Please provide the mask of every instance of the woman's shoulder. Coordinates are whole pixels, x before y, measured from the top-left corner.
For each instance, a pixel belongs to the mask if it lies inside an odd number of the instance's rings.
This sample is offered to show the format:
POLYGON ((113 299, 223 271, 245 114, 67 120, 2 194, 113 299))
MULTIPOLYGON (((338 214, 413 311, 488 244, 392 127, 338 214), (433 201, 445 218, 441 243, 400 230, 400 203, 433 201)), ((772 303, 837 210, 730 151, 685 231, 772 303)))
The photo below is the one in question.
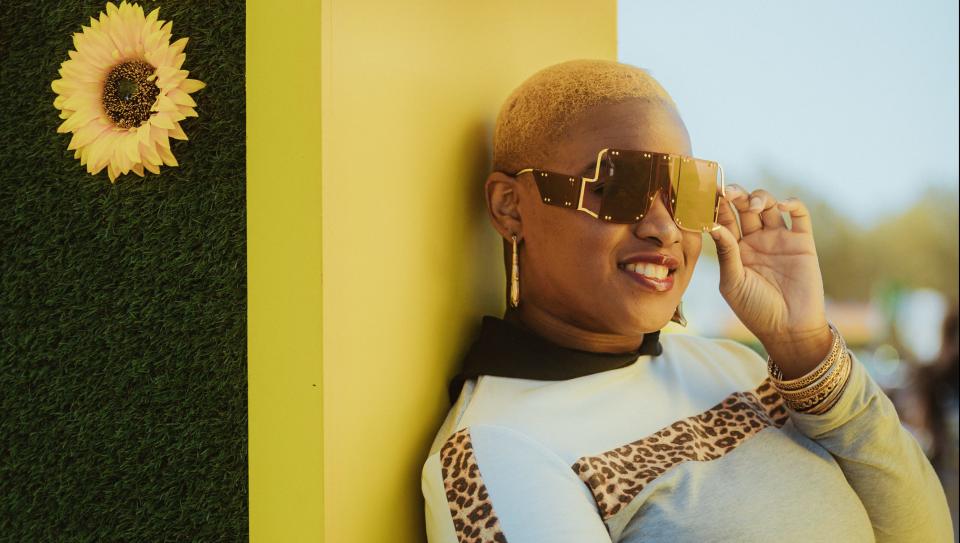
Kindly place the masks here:
POLYGON ((431 455, 439 451, 441 447, 447 439, 459 429, 459 425, 468 406, 473 397, 477 379, 473 378, 465 381, 461 392, 457 398, 456 402, 450 407, 443 422, 436 433, 432 444, 429 453, 431 455))

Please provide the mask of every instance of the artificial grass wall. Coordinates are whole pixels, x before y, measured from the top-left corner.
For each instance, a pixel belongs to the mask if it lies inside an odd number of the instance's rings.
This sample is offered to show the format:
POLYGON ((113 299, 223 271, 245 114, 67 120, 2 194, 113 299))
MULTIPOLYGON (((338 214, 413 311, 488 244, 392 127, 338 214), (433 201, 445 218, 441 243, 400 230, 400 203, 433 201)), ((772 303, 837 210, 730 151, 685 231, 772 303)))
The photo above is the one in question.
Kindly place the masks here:
POLYGON ((160 6, 160 19, 173 20, 173 40, 189 36, 183 68, 208 85, 194 94, 199 117, 181 121, 190 141, 170 140, 180 167, 162 167, 160 176, 123 175, 111 186, 105 170, 92 177, 67 148, 71 135, 55 132, 60 122, 50 84, 72 46, 72 34, 105 8, 105 2, 33 2, 4 0, 0 23, 0 399, 0 541, 235 541, 248 539, 247 499, 244 2, 141 1, 145 13, 160 6))

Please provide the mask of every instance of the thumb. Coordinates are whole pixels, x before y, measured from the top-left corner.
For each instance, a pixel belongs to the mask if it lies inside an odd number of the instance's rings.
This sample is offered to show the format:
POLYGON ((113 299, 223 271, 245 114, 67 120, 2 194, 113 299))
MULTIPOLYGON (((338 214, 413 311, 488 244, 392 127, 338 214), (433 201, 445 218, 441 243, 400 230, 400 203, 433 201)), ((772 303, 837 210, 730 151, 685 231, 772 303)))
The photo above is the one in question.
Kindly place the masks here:
POLYGON ((744 272, 740 254, 738 242, 734 237, 731 231, 725 226, 721 225, 719 229, 709 233, 716 243, 716 250, 718 258, 720 270, 720 284, 719 286, 721 293, 732 291, 739 282, 744 272))

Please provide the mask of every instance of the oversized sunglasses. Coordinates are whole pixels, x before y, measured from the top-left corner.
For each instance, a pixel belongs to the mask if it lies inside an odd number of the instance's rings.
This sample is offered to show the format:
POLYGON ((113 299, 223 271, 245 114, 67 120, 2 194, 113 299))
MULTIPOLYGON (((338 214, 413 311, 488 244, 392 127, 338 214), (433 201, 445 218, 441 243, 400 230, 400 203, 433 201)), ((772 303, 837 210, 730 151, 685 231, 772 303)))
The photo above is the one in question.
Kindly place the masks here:
POLYGON ((530 172, 535 180, 542 200, 545 204, 582 211, 597 219, 613 223, 630 224, 641 221, 650 208, 658 191, 678 227, 686 231, 707 232, 718 229, 717 220, 721 195, 725 196, 723 168, 716 162, 680 155, 657 153, 637 150, 603 149, 598 153, 592 178, 567 175, 533 168, 520 169, 513 177, 530 172))

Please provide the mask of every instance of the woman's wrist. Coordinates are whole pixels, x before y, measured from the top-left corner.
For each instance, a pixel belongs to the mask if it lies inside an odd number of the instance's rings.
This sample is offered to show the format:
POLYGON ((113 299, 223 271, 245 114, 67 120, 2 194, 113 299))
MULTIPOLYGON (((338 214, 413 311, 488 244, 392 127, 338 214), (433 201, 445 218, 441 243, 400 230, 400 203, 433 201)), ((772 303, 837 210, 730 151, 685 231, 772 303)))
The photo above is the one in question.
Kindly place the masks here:
POLYGON ((768 356, 768 371, 775 387, 780 393, 788 407, 798 412, 813 414, 823 413, 834 405, 842 393, 849 378, 853 361, 842 337, 839 332, 833 325, 828 323, 828 327, 831 337, 826 353, 820 360, 815 362, 807 372, 797 377, 787 379, 772 356, 768 356))
POLYGON ((827 320, 822 327, 808 333, 785 339, 781 338, 761 342, 770 358, 776 361, 786 362, 778 366, 782 374, 781 380, 793 380, 813 372, 823 360, 829 356, 834 340, 834 327, 827 320))

